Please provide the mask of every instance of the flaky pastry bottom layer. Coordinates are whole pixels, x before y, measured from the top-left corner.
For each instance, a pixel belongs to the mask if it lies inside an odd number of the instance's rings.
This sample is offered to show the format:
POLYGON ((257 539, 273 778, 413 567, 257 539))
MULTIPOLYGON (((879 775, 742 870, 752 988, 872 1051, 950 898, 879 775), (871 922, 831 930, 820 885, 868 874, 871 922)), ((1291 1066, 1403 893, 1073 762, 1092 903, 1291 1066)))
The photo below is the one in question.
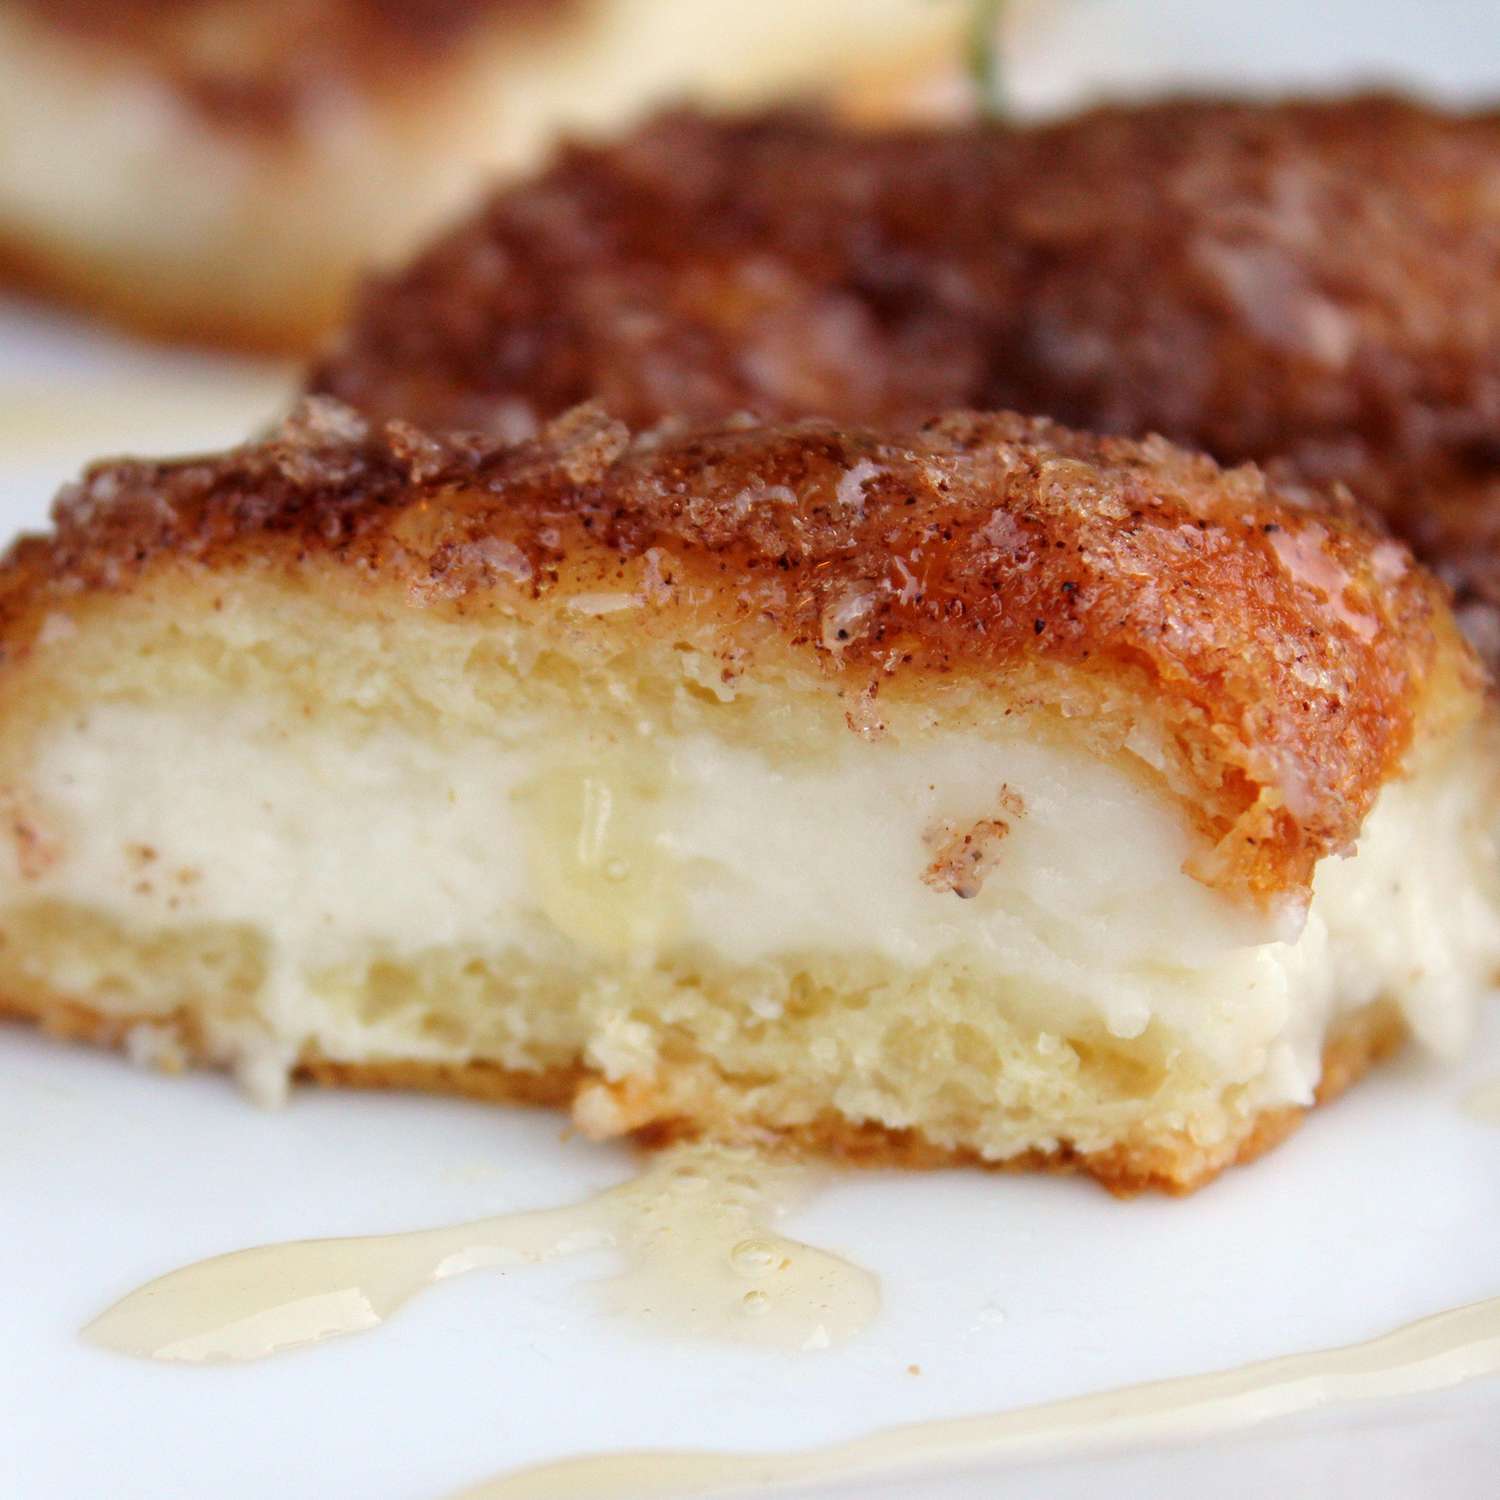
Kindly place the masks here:
MULTIPOLYGON (((1186 1133, 1136 1141, 1127 1138, 1102 1151, 1080 1152, 1066 1146, 1052 1151, 1030 1151, 998 1162, 936 1144, 914 1131, 892 1129, 877 1122, 857 1123, 829 1112, 799 1129, 769 1129, 726 1108, 717 1113, 700 1109, 692 1119, 654 1110, 653 1091, 634 1081, 612 1086, 585 1064, 531 1072, 480 1061, 458 1064, 394 1058, 351 1063, 308 1054, 297 1063, 296 1076, 325 1086, 410 1090, 460 1096, 481 1101, 572 1109, 588 1134, 626 1133, 648 1150, 697 1135, 737 1142, 749 1140, 863 1167, 894 1167, 923 1170, 965 1165, 997 1170, 1087 1174, 1120 1198, 1155 1189, 1175 1195, 1192 1193, 1232 1166, 1250 1163, 1285 1140, 1312 1111, 1302 1106, 1277 1106, 1251 1115, 1238 1135, 1208 1146, 1186 1133), (621 1132, 588 1130, 590 1097, 610 1088, 626 1096, 615 1101, 621 1132)), ((1322 1077, 1316 1092, 1316 1107, 1332 1102, 1405 1043, 1407 1030, 1394 1007, 1378 1002, 1346 1015, 1336 1026, 1324 1048, 1322 1077)), ((32 1021, 54 1036, 120 1048, 136 1025, 163 1026, 163 1016, 111 1016, 60 995, 21 1002, 0 993, 0 1015, 32 1021)), ((210 1061, 190 1015, 169 1018, 181 1049, 171 1065, 210 1061)), ((733 1083, 719 1075, 725 1095, 733 1099, 733 1083)))

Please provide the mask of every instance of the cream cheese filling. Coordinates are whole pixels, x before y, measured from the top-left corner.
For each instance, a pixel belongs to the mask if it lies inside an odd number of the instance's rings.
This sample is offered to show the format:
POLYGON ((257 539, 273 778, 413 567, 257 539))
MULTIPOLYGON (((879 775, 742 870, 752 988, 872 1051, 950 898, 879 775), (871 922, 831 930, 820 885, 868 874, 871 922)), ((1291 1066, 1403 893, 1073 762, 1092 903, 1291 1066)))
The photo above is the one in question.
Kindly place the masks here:
POLYGON ((1194 839, 1179 808, 1126 756, 1113 763, 1016 723, 999 737, 937 732, 909 742, 842 739, 819 755, 785 763, 705 734, 614 739, 565 724, 534 724, 521 744, 289 720, 255 704, 160 707, 111 703, 59 722, 39 746, 26 794, 50 852, 39 870, 8 854, 5 900, 63 899, 146 929, 244 923, 265 937, 272 958, 256 1032, 274 1070, 310 1044, 344 1061, 391 1054, 415 1044, 362 1025, 319 999, 311 978, 334 967, 459 945, 496 953, 558 943, 626 970, 672 953, 703 952, 732 965, 817 953, 874 955, 905 972, 954 961, 994 987, 997 1000, 1046 1031, 1092 1024, 1128 1040, 1156 1024, 1260 1105, 1309 1102, 1318 1078, 1323 1040, 1337 1015, 1383 997, 1399 1002, 1419 1038, 1444 1051, 1462 1043, 1474 1004, 1500 965, 1493 845, 1478 751, 1385 790, 1353 856, 1324 861, 1302 929, 1291 941, 1272 921, 1183 874, 1194 839))

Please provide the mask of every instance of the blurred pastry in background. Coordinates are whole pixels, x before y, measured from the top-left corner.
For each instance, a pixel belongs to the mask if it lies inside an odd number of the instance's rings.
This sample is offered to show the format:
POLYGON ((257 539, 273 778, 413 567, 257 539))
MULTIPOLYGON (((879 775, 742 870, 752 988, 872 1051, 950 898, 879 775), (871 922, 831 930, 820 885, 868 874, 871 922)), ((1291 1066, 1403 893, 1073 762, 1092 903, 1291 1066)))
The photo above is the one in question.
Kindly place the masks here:
POLYGON ((1500 648, 1500 115, 1445 113, 1391 97, 1265 104, 1203 100, 1107 108, 1044 127, 854 132, 827 120, 785 114, 726 121, 679 113, 609 147, 571 148, 537 181, 499 193, 402 271, 370 283, 340 344, 311 383, 373 415, 518 435, 587 396, 633 423, 747 410, 767 417, 815 413, 846 421, 908 421, 954 406, 1020 408, 1107 432, 1165 434, 1230 462, 1281 460, 1284 481, 1342 482, 1377 508, 1456 589, 1466 629, 1493 660, 1500 648))
POLYGON ((1411 1032, 1442 1052, 1460 1048, 1500 960, 1500 900, 1494 867, 1495 711, 1436 583, 1347 500, 1296 493, 1165 443, 1098 438, 1012 415, 956 414, 911 430, 737 420, 636 431, 586 405, 522 444, 367 423, 338 402, 315 398, 269 440, 200 459, 102 464, 62 495, 51 534, 20 540, 0 568, 0 1007, 167 1064, 213 1060, 274 1099, 292 1074, 562 1103, 591 1136, 703 1134, 918 1165, 956 1161, 1084 1169, 1115 1189, 1187 1189, 1264 1149, 1411 1032))
POLYGON ((408 249, 488 177, 533 165, 560 130, 606 131, 667 96, 743 105, 790 91, 874 102, 892 78, 920 74, 956 47, 966 8, 960 0, 384 0, 0 0, 0 264, 11 281, 159 336, 278 351, 308 348, 340 312, 357 269, 408 249))

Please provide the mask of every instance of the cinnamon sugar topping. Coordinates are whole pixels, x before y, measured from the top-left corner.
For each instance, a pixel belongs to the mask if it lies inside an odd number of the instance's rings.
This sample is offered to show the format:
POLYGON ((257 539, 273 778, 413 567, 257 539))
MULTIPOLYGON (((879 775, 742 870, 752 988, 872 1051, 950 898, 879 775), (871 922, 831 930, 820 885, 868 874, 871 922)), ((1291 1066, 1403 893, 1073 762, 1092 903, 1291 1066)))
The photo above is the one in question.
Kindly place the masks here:
POLYGON ((841 695, 851 728, 878 736, 890 703, 944 680, 994 701, 1051 701, 1066 669, 1070 695, 1124 744, 1143 713, 1166 738, 1196 818, 1219 849, 1204 879, 1268 892, 1306 882, 1318 857, 1350 844, 1380 785, 1399 768, 1429 684, 1472 675, 1436 586, 1422 569, 1393 566, 1393 542, 1368 528, 1346 500, 1303 490, 1285 495, 1253 467, 1227 471, 1156 438, 1145 444, 1079 434, 1036 418, 958 413, 912 431, 883 434, 816 421, 667 427, 636 432, 587 408, 521 445, 427 435, 406 424, 374 428, 327 400, 305 406, 271 439, 209 458, 99 465, 59 498, 52 535, 19 541, 0 575, 0 605, 11 652, 23 651, 61 600, 128 589, 168 569, 203 576, 247 568, 265 576, 346 573, 417 608, 546 613, 557 605, 588 628, 713 639, 740 674, 773 649, 799 656, 841 695), (859 473, 862 504, 847 503, 848 476, 859 473))

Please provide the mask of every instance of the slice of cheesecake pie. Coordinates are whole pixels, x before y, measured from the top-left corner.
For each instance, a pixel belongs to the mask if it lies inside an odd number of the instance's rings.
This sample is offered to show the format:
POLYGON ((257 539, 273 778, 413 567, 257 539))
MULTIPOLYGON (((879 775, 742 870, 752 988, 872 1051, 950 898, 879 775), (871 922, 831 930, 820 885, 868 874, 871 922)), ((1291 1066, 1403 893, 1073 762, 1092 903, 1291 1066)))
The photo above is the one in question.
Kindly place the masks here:
POLYGON ((102 464, 61 497, 51 533, 17 543, 0 572, 1 1003, 13 1012, 168 1063, 195 1057, 228 1065, 262 1097, 297 1076, 559 1102, 590 1135, 703 1133, 897 1161, 1078 1166, 1114 1188, 1188 1189, 1264 1147, 1406 1034, 1451 1051, 1500 963, 1495 717, 1438 584, 1345 500, 1274 489, 1254 467, 1230 470, 1163 442, 1096 438, 1019 416, 956 414, 909 431, 743 422, 637 430, 583 407, 523 444, 436 436, 314 399, 268 440, 204 459, 102 464))

